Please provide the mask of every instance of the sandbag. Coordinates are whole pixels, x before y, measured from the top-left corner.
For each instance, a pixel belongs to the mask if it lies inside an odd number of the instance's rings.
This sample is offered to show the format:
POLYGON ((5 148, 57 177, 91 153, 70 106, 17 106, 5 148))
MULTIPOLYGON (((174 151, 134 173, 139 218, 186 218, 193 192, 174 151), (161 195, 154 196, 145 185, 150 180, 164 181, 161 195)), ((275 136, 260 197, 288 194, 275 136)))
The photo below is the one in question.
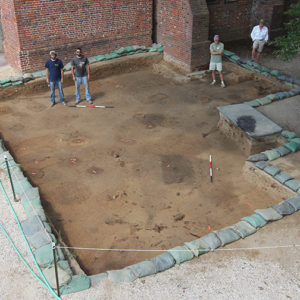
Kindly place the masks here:
POLYGON ((38 249, 52 242, 52 240, 50 236, 46 231, 42 229, 43 230, 41 230, 37 232, 32 235, 27 236, 27 238, 30 244, 33 248, 38 249))
POLYGON ((239 239, 240 239, 240 237, 233 229, 229 228, 224 228, 226 229, 223 229, 215 231, 214 232, 217 236, 221 242, 221 246, 223 246, 230 243, 235 241, 239 239))
POLYGON ((220 240, 215 233, 210 233, 200 238, 203 241, 208 245, 211 251, 212 251, 221 246, 221 242, 220 240))
POLYGON ((244 238, 256 232, 256 227, 253 226, 249 224, 249 223, 242 220, 243 221, 241 221, 237 223, 230 227, 235 231, 236 231, 239 236, 239 237, 244 238))
POLYGON ((283 202, 287 202, 296 210, 294 211, 300 210, 300 195, 298 196, 296 196, 292 198, 286 200, 283 202))
POLYGON ((24 179, 17 181, 14 182, 14 187, 15 191, 19 194, 23 191, 27 189, 32 188, 31 184, 30 183, 27 178, 24 178, 24 179))
POLYGON ((3 88, 13 85, 12 84, 11 82, 7 82, 9 83, 1 84, 2 89, 3 88))
POLYGON ((280 153, 275 149, 271 149, 273 150, 269 150, 262 152, 263 155, 264 153, 267 157, 269 161, 275 160, 276 159, 280 157, 280 153))
POLYGON ((97 55, 96 58, 97 61, 101 61, 105 60, 105 55, 97 55))
POLYGON ((109 53, 111 54, 106 54, 104 55, 106 60, 115 59, 113 58, 117 58, 120 56, 116 53, 109 53))
POLYGON ((59 260, 57 263, 60 268, 67 272, 67 275, 68 273, 71 277, 72 275, 72 271, 69 264, 67 260, 59 260))
POLYGON ((295 142, 290 142, 288 143, 287 143, 282 144, 292 152, 295 152, 299 150, 300 148, 300 144, 299 144, 295 142))
POLYGON ((290 153, 291 151, 287 148, 283 146, 281 146, 275 149, 280 155, 282 157, 290 153))
MULTIPOLYGON (((53 266, 48 268, 42 269, 42 271, 47 280, 49 284, 52 288, 57 288, 56 281, 55 267, 53 266)), ((71 280, 72 278, 70 274, 69 274, 64 270, 58 266, 57 267, 57 271, 59 282, 59 286, 62 286, 68 284, 71 280)))
POLYGON ((254 162, 263 161, 267 161, 268 159, 267 155, 264 153, 260 153, 258 154, 249 156, 247 159, 247 161, 254 162))
POLYGON ((228 50, 224 50, 223 54, 226 56, 232 56, 236 54, 228 50))
POLYGON ((272 102, 272 100, 266 97, 262 97, 264 98, 257 98, 256 101, 262 106, 268 104, 272 102))
POLYGON ((21 226, 26 236, 29 236, 34 234, 37 232, 38 232, 44 228, 43 223, 39 217, 37 216, 33 216, 21 222, 21 226))
POLYGON ((46 75, 46 71, 44 70, 40 70, 42 71, 37 71, 33 73, 32 72, 33 78, 45 77, 46 75))
POLYGON ((64 70, 66 71, 70 71, 72 66, 72 63, 70 62, 68 63, 64 66, 64 70))
POLYGON ((108 277, 111 281, 116 282, 131 282, 137 279, 137 277, 132 270, 127 267, 126 268, 119 270, 115 270, 107 271, 108 277))
POLYGON ((257 214, 253 214, 253 215, 242 218, 241 220, 247 222, 252 226, 256 228, 265 226, 267 223, 265 219, 259 215, 257 214))
POLYGON ((39 216, 40 218, 43 222, 46 221, 47 221, 47 220, 44 210, 40 208, 36 208, 38 209, 35 209, 27 213, 25 210, 27 217, 30 217, 34 215, 39 216))
POLYGON ((281 133, 282 136, 288 139, 296 138, 297 136, 298 135, 294 132, 283 130, 281 133))
POLYGON ((174 258, 177 264, 181 264, 181 263, 192 259, 194 256, 193 252, 192 252, 187 248, 189 247, 183 246, 178 246, 176 247, 168 250, 168 251, 174 258))
POLYGON ((138 279, 146 276, 155 274, 156 273, 156 269, 155 266, 152 261, 148 260, 129 266, 128 268, 132 270, 138 279))
POLYGON ((52 243, 50 243, 48 244, 35 250, 34 254, 37 262, 40 267, 46 268, 52 265, 54 262, 53 252, 52 247, 52 243))
POLYGON ((289 142, 293 142, 299 144, 300 144, 300 138, 298 137, 296 138, 289 139, 289 142))
POLYGON ((272 208, 276 210, 279 214, 284 215, 289 215, 294 213, 295 212, 295 208, 290 204, 287 202, 284 201, 280 203, 275 205, 272 205, 272 208))
POLYGON ((11 82, 11 79, 7 78, 9 79, 4 79, 0 80, 0 84, 3 85, 11 82))
POLYGON ((39 189, 38 187, 31 187, 31 188, 24 190, 21 191, 19 195, 20 195, 22 201, 23 200, 25 201, 38 199, 40 198, 39 189))
POLYGON ((15 86, 22 85, 23 83, 23 81, 15 81, 17 82, 12 82, 12 84, 10 85, 15 86))
POLYGON ((30 73, 26 73, 23 75, 23 79, 24 83, 28 82, 34 79, 32 74, 30 73))
POLYGON ((276 77, 280 76, 280 74, 278 70, 271 70, 270 73, 271 75, 276 77))
POLYGON ((105 279, 109 276, 108 275, 105 271, 104 273, 96 274, 97 275, 92 275, 88 276, 91 282, 91 286, 95 286, 96 285, 104 279, 105 279))
POLYGON ((96 56, 93 56, 88 58, 89 62, 89 64, 92 64, 96 62, 97 61, 96 56))
POLYGON ((90 280, 86 275, 80 274, 81 275, 76 275, 72 276, 72 280, 68 284, 61 287, 60 291, 62 295, 71 294, 69 293, 74 293, 88 289, 90 286, 90 280))
POLYGON ((259 161, 253 164, 255 165, 255 166, 262 170, 268 166, 270 166, 270 164, 264 161, 259 161))
POLYGON ((10 164, 13 160, 14 162, 14 160, 10 153, 8 152, 10 151, 5 151, 1 153, 0 156, 0 164, 3 164, 4 163, 6 167, 5 161, 5 157, 6 157, 9 163, 10 164))
POLYGON ((267 221, 275 221, 281 219, 282 217, 277 211, 272 208, 269 208, 265 209, 256 209, 255 212, 262 217, 267 221))
POLYGON ((287 181, 292 179, 294 178, 290 175, 286 173, 281 171, 280 173, 279 173, 275 176, 273 177, 282 184, 283 184, 287 181))
POLYGON ((13 182, 25 179, 25 177, 22 171, 19 166, 15 166, 12 168, 10 168, 11 173, 13 182))
POLYGON ((283 184, 288 187, 294 191, 297 192, 300 188, 300 181, 296 179, 292 179, 287 181, 283 184))
POLYGON ((285 98, 285 94, 283 92, 280 92, 276 93, 277 98, 280 100, 281 100, 285 98))
POLYGON ((188 247, 193 253, 194 255, 198 257, 198 256, 206 253, 210 251, 210 247, 200 238, 189 242, 185 242, 184 245, 188 247))
POLYGON ((260 103, 256 100, 258 99, 253 99, 255 100, 248 101, 243 103, 246 104, 252 107, 256 107, 260 106, 260 103))
POLYGON ((271 165, 270 165, 264 168, 264 170, 265 172, 274 177, 276 175, 281 172, 281 169, 275 166, 271 165))
POLYGON ((276 94, 269 94, 271 95, 267 95, 266 98, 268 98, 271 102, 279 99, 277 98, 276 94))
POLYGON ((31 200, 26 201, 22 200, 21 203, 27 215, 30 215, 31 212, 38 210, 42 210, 43 208, 41 204, 41 202, 39 198, 35 198, 37 199, 31 200))
POLYGON ((149 260, 154 264, 154 265, 156 269, 156 272, 161 272, 170 268, 174 266, 175 264, 175 260, 172 255, 167 252, 160 255, 154 257, 149 260))

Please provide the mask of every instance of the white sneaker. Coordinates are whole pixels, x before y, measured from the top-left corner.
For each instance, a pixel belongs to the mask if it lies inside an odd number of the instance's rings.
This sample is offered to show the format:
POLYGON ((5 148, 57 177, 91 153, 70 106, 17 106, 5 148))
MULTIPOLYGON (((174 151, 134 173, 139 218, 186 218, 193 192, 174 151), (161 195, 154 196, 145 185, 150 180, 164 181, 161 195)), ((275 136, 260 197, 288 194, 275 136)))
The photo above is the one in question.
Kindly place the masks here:
POLYGON ((224 82, 222 82, 221 85, 222 88, 225 88, 226 86, 224 82))
POLYGON ((216 84, 216 80, 213 80, 210 85, 215 85, 216 84))

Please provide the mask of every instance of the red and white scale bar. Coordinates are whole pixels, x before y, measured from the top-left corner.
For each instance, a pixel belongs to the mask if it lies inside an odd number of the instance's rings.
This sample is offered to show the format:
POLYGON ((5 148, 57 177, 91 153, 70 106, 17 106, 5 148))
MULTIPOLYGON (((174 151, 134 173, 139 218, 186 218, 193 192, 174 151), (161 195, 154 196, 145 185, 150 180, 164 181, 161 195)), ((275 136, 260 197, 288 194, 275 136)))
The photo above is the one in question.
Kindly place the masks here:
POLYGON ((210 177, 211 183, 213 183, 213 179, 212 166, 212 157, 210 154, 209 158, 210 170, 210 177))

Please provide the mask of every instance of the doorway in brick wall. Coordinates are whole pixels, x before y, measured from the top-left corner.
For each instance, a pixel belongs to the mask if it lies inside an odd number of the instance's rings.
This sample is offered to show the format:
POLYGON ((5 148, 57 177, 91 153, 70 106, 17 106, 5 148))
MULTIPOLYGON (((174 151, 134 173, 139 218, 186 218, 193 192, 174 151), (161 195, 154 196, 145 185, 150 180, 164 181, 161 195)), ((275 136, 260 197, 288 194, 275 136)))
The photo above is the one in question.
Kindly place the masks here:
POLYGON ((153 0, 152 9, 152 39, 153 43, 157 43, 157 0, 153 0))

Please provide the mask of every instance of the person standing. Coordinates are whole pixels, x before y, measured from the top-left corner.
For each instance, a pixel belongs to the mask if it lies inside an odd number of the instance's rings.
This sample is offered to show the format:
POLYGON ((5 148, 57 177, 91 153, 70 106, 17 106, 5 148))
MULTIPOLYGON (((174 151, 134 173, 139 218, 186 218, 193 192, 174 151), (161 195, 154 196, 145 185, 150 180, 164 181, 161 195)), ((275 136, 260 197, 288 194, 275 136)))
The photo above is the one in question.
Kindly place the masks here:
POLYGON ((76 52, 76 56, 72 59, 71 66, 71 68, 73 79, 75 83, 75 88, 76 104, 77 104, 81 101, 80 96, 80 88, 81 84, 83 84, 85 88, 86 101, 90 104, 93 104, 89 90, 89 82, 88 82, 90 78, 90 68, 88 58, 83 55, 82 52, 81 48, 77 48, 75 54, 76 52))
POLYGON ((268 33, 268 29, 265 25, 264 27, 264 21, 265 20, 261 19, 258 25, 254 27, 251 33, 251 37, 253 42, 252 53, 252 59, 254 62, 255 58, 255 54, 256 56, 256 61, 258 62, 260 58, 260 56, 263 50, 264 45, 268 40, 269 38, 268 33), (256 53, 256 49, 257 51, 257 56, 256 53))
POLYGON ((219 35, 215 35, 214 37, 214 41, 215 42, 210 45, 210 52, 211 56, 209 70, 213 71, 212 72, 212 77, 213 81, 212 81, 211 85, 215 85, 216 83, 216 70, 218 71, 221 81, 221 87, 224 88, 226 87, 224 81, 222 70, 222 55, 224 51, 224 44, 219 41, 219 35))
POLYGON ((46 72, 46 81, 47 83, 50 87, 50 91, 51 107, 52 107, 56 104, 55 99, 55 86, 57 86, 59 93, 60 98, 60 102, 66 105, 64 97, 64 95, 62 87, 64 71, 63 68, 64 68, 63 64, 61 60, 57 58, 57 54, 54 50, 50 51, 50 59, 47 60, 45 64, 46 72))

